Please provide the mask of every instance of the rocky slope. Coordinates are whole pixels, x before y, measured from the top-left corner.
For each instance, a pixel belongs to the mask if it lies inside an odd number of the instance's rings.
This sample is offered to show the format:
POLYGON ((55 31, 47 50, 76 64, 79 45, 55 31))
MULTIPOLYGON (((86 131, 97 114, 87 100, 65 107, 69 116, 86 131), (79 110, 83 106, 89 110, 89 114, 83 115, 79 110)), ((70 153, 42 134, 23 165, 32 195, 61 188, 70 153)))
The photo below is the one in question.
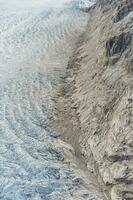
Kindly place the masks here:
POLYGON ((133 200, 133 0, 99 0, 96 5, 90 11, 90 16, 86 32, 82 36, 72 57, 68 65, 66 77, 61 86, 61 92, 55 99, 56 107, 55 114, 54 127, 64 134, 64 138, 76 147, 78 156, 82 155, 85 159, 87 167, 97 178, 99 182, 108 192, 108 194, 112 200, 133 200), (62 123, 65 126, 62 128, 62 123))

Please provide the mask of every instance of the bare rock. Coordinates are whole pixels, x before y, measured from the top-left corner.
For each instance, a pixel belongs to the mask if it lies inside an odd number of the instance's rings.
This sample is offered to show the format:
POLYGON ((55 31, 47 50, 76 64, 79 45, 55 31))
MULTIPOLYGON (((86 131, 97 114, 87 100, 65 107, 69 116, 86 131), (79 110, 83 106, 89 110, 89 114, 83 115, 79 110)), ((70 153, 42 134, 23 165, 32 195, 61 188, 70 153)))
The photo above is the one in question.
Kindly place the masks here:
POLYGON ((131 12, 133 11, 133 1, 131 0, 124 0, 126 1, 122 1, 120 5, 119 5, 117 9, 117 13, 115 17, 114 22, 117 22, 121 20, 131 12))
POLYGON ((132 1, 118 1, 114 0, 110 1, 99 0, 95 8, 93 8, 89 22, 86 31, 82 37, 82 41, 75 52, 69 64, 68 75, 71 74, 74 78, 73 83, 74 87, 71 96, 69 92, 70 99, 77 105, 76 110, 78 116, 81 129, 81 133, 77 137, 81 153, 84 155, 88 169, 92 171, 98 178, 99 184, 107 186, 109 195, 112 200, 129 200, 133 199, 133 117, 133 39, 133 22, 132 1), (117 18, 118 23, 113 21, 115 13, 119 11, 117 18))
POLYGON ((127 48, 128 48, 131 43, 132 39, 132 34, 130 32, 126 33, 122 32, 120 35, 116 36, 113 37, 109 39, 106 43, 106 55, 110 57, 113 56, 121 56, 121 55, 126 49, 127 48))
POLYGON ((72 106, 67 106, 66 112, 67 116, 64 121, 69 118, 69 121, 65 135, 68 135, 68 141, 74 145, 85 159, 87 168, 96 176, 99 184, 104 190, 106 187, 108 199, 115 200, 133 200, 133 23, 132 0, 98 0, 97 4, 90 11, 90 18, 85 32, 82 36, 72 57, 69 62, 67 70, 67 78, 68 82, 65 82, 65 86, 64 98, 68 105, 74 105, 72 106), (69 136, 68 129, 72 123, 73 133, 69 136), (76 126, 74 123, 75 119, 72 114, 74 109, 74 116, 77 115, 77 121, 76 126), (77 124, 80 127, 77 131, 77 124))

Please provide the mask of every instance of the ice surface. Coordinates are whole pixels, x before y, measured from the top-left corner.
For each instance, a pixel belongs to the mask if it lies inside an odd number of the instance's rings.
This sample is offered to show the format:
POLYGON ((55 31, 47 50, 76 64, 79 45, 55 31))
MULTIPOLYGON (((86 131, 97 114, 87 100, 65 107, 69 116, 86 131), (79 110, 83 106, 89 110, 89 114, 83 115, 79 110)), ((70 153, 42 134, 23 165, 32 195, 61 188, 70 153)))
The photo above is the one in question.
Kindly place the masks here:
POLYGON ((80 0, 79 3, 79 7, 82 8, 87 8, 91 7, 95 4, 97 0, 80 0))
POLYGON ((84 27, 88 19, 86 15, 78 10, 76 6, 78 2, 61 0, 56 1, 42 0, 0 0, 0 200, 59 200, 100 199, 92 184, 88 190, 88 180, 85 174, 76 167, 75 160, 74 151, 71 146, 62 142, 58 137, 59 134, 50 129, 48 124, 53 115, 52 110, 52 96, 60 79, 64 74, 65 68, 79 35, 84 31, 84 27))

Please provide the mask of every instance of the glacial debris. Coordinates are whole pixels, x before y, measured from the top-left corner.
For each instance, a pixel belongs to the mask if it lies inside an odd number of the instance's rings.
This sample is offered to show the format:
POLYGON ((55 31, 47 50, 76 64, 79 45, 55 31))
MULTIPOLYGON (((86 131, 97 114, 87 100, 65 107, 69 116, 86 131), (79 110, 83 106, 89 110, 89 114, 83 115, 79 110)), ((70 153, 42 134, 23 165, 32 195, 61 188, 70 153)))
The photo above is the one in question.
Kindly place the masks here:
MULTIPOLYGON (((76 146, 80 147, 80 151, 86 161, 87 168, 95 175, 103 188, 108 188, 108 193, 111 199, 112 200, 133 200, 133 117, 133 9, 133 4, 132 0, 123 0, 119 1, 113 0, 98 0, 96 6, 90 10, 90 18, 85 32, 82 36, 77 48, 74 53, 69 63, 67 71, 67 77, 65 83, 66 101, 71 102, 75 105, 75 111, 78 117, 80 129, 80 134, 77 132, 77 137, 76 146)), ((73 137, 69 138, 70 143, 76 144, 73 137)))

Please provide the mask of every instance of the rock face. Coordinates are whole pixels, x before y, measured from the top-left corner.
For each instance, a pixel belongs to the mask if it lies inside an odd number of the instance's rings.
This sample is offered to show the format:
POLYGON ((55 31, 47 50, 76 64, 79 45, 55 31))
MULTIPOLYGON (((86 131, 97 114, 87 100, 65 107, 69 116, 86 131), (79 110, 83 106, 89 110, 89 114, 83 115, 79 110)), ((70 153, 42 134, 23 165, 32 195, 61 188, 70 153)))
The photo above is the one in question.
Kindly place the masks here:
POLYGON ((133 11, 133 1, 131 0, 127 0, 123 2, 118 6, 117 10, 117 14, 114 21, 117 22, 121 20, 131 12, 133 11))
MULTIPOLYGON (((77 136, 77 143, 80 147, 80 150, 86 161, 88 169, 97 176, 100 183, 103 181, 104 185, 107 186, 109 195, 112 200, 133 200, 133 11, 133 0, 123 0, 119 1, 111 0, 99 0, 95 8, 90 11, 90 17, 86 31, 82 37, 74 54, 69 63, 67 71, 67 76, 65 82, 65 89, 68 105, 71 105, 70 102, 74 105, 78 118, 81 132, 77 136)), ((69 139, 72 144, 74 139, 69 139)))
POLYGON ((120 35, 116 36, 113 37, 108 40, 106 44, 107 56, 111 56, 109 57, 116 55, 120 55, 124 52, 131 42, 132 40, 132 34, 130 32, 124 33, 126 32, 122 32, 120 35))

